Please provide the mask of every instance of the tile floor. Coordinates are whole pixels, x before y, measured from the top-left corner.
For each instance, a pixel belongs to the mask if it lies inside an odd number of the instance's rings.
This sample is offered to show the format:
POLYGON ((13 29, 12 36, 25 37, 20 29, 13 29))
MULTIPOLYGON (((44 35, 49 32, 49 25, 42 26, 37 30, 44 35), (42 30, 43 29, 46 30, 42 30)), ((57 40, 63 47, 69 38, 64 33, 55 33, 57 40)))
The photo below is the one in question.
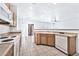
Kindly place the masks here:
POLYGON ((66 55, 53 47, 41 45, 38 45, 34 44, 34 41, 33 36, 29 36, 29 37, 23 40, 21 49, 20 50, 20 56, 68 56, 66 55))

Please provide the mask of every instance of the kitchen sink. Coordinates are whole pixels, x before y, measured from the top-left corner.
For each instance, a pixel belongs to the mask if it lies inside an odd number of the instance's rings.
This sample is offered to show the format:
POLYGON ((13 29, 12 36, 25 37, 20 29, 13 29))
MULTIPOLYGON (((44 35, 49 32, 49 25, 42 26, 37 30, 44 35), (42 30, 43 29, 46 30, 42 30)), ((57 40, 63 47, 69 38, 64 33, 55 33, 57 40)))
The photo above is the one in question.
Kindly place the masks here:
POLYGON ((3 42, 8 42, 13 40, 15 39, 7 39, 5 40, 1 41, 3 42))

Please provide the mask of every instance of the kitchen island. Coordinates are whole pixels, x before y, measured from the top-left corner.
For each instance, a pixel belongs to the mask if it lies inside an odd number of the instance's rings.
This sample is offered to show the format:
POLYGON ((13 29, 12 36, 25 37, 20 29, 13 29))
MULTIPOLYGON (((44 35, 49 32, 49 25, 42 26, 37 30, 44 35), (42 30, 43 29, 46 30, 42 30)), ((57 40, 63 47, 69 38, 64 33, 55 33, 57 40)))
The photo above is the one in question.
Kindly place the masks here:
POLYGON ((76 39, 77 33, 61 32, 48 32, 40 31, 36 31, 34 34, 35 40, 35 44, 39 45, 43 45, 52 46, 59 50, 68 55, 74 55, 76 52, 76 39))

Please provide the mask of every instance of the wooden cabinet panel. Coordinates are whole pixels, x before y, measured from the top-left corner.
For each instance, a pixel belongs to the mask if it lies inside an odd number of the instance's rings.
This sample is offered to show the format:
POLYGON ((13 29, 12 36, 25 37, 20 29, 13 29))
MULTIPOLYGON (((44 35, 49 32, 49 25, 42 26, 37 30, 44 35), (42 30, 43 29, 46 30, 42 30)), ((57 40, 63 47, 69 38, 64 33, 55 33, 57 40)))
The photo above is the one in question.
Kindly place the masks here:
POLYGON ((10 10, 10 4, 9 3, 5 3, 5 4, 10 10))
POLYGON ((38 34, 34 33, 34 43, 38 44, 37 43, 37 35, 38 34))
POLYGON ((41 36, 40 38, 40 33, 36 33, 34 34, 35 36, 35 42, 36 44, 40 44, 41 42, 41 38, 40 40, 41 36))
POLYGON ((47 39, 47 34, 41 34, 41 44, 43 44, 47 45, 47 41, 48 37, 47 39))
POLYGON ((40 34, 37 34, 37 44, 40 44, 41 42, 40 38, 40 34))
POLYGON ((47 41, 47 45, 55 46, 55 35, 53 34, 48 34, 47 38, 48 36, 47 41))
POLYGON ((35 35, 35 43, 38 44, 42 44, 46 45, 55 46, 55 35, 51 34, 46 34, 37 33, 33 34, 35 35))
POLYGON ((14 46, 12 46, 9 50, 5 56, 14 56, 14 46))
POLYGON ((16 26, 17 24, 17 17, 16 13, 13 13, 13 26, 16 26))
POLYGON ((13 5, 9 3, 5 3, 5 4, 9 9, 10 10, 12 15, 10 16, 12 16, 10 22, 10 26, 17 26, 17 8, 13 5))
POLYGON ((68 37, 68 55, 72 55, 76 53, 76 37, 68 37))

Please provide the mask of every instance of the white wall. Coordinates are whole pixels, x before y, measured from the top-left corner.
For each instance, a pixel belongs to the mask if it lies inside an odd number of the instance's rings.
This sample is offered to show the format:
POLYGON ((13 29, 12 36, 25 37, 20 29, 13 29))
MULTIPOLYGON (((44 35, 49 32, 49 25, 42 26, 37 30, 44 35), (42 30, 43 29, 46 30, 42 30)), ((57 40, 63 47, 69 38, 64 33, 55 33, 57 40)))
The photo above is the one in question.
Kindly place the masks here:
POLYGON ((17 6, 17 10, 18 14, 17 12, 19 18, 24 18, 32 20, 44 21, 45 22, 50 22, 50 20, 55 18, 55 5, 51 3, 20 3, 16 4, 17 6))
POLYGON ((50 29, 50 23, 46 22, 35 21, 34 24, 34 29, 50 29))
MULTIPOLYGON (((60 30, 56 30, 57 31, 75 32, 78 33, 77 40, 76 40, 76 48, 77 48, 77 53, 79 53, 79 9, 78 6, 79 6, 79 3, 62 3, 62 4, 61 3, 56 4, 56 16, 58 16, 58 22, 55 23, 55 25, 54 25, 54 29, 60 29, 60 30), (61 29, 62 29, 62 30, 61 29), (74 30, 73 30, 74 29, 74 30)), ((51 28, 53 28, 52 26, 51 28)), ((52 25, 53 26, 53 25, 52 25)))
POLYGON ((25 19, 19 19, 18 24, 18 30, 21 31, 22 31, 23 36, 28 36, 28 24, 34 24, 34 29, 50 29, 50 23, 37 21, 33 21, 28 19, 29 20, 25 19))
POLYGON ((54 13, 55 9, 54 11, 55 7, 54 4, 49 3, 51 4, 47 3, 40 3, 36 4, 32 3, 20 3, 22 4, 18 3, 20 4, 15 4, 17 5, 17 9, 18 21, 18 30, 21 30, 24 36, 27 36, 28 32, 28 24, 30 23, 34 24, 34 28, 37 29, 46 29, 50 28, 50 26, 48 22, 50 22, 51 18, 54 18, 55 16, 55 11, 54 13))
POLYGON ((79 8, 79 3, 57 3, 56 6, 56 16, 58 17, 58 21, 60 21, 56 23, 55 28, 60 29, 79 29, 79 10, 78 6, 79 8))

